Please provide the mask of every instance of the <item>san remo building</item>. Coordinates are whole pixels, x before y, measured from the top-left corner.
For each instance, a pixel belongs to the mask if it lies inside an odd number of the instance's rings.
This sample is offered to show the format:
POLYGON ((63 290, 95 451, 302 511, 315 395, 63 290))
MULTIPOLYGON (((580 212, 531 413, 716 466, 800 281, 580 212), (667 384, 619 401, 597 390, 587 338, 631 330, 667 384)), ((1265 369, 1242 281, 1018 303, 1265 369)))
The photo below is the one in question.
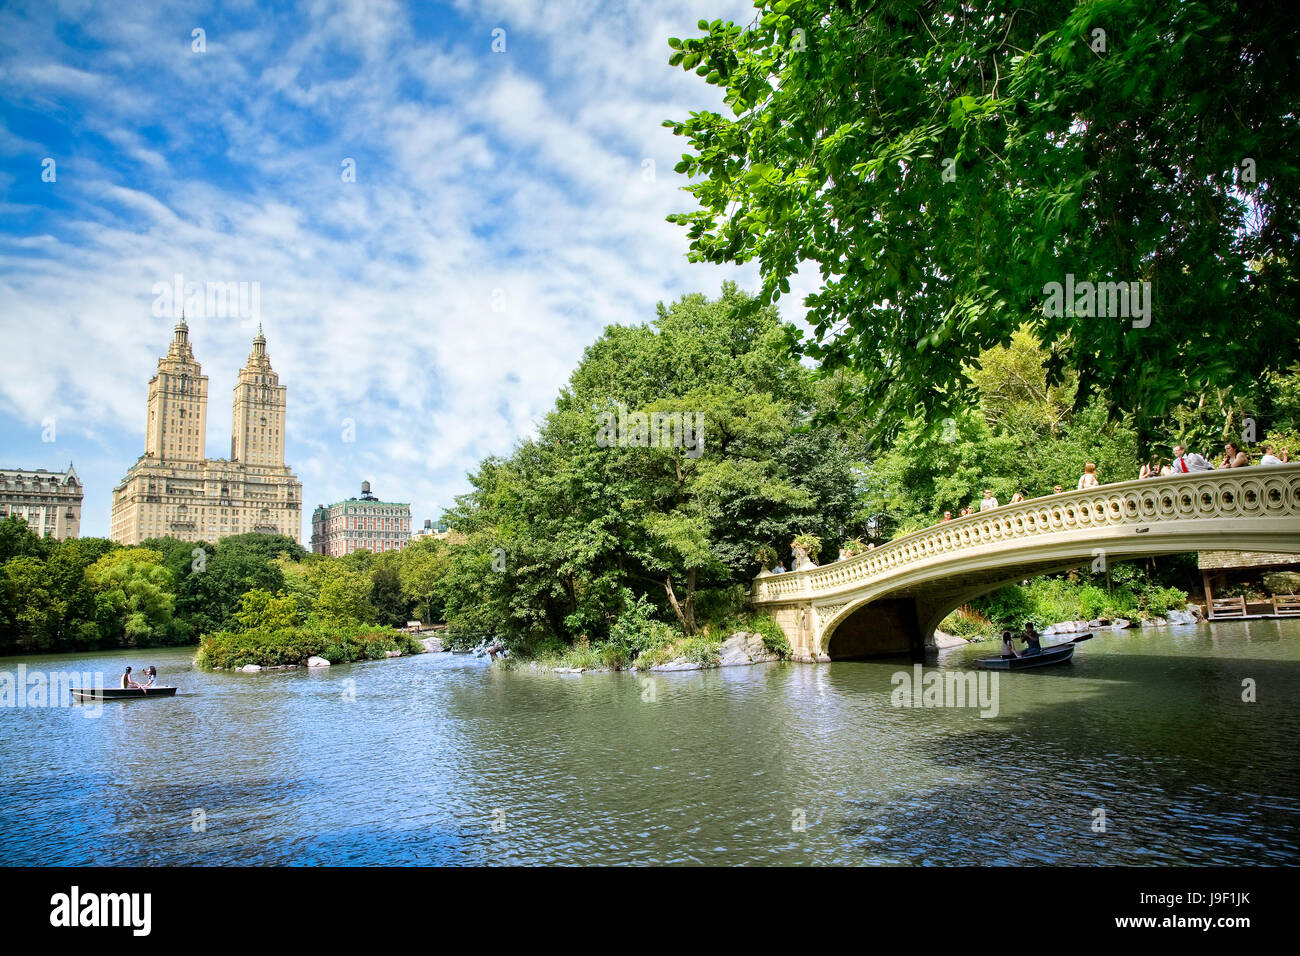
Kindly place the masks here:
POLYGON ((234 391, 233 428, 230 460, 205 458, 208 379, 193 355, 187 324, 182 316, 166 355, 159 360, 156 374, 149 383, 145 450, 113 492, 111 538, 129 546, 150 538, 168 536, 188 541, 214 541, 231 535, 255 532, 282 534, 301 541, 301 484, 284 462, 287 390, 271 366, 260 325, 248 360, 239 373, 234 391))

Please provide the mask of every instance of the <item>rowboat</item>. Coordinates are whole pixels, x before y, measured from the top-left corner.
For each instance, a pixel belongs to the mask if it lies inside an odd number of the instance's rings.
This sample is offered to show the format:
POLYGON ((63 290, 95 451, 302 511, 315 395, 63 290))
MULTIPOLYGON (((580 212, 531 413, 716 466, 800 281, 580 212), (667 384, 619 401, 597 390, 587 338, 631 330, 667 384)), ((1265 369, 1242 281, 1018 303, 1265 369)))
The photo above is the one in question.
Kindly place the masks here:
POLYGON ((127 700, 144 698, 173 697, 176 693, 178 688, 158 686, 146 689, 136 688, 74 688, 70 691, 75 699, 84 702, 94 702, 112 700, 127 700))
POLYGON ((977 659, 976 663, 980 668, 992 670, 1019 670, 1046 666, 1068 662, 1072 658, 1076 645, 1072 642, 1042 648, 1042 653, 1013 658, 999 657, 983 658, 977 659))

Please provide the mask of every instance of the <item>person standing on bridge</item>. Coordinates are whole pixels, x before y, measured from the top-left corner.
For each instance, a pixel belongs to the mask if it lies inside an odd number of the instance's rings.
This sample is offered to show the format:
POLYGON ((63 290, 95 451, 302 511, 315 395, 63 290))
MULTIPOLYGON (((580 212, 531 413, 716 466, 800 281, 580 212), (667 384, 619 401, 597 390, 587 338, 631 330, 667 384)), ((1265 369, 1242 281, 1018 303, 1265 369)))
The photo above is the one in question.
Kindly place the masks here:
POLYGON ((1228 468, 1244 467, 1249 465, 1249 460, 1243 451, 1241 451, 1236 444, 1232 442, 1228 442, 1225 446, 1225 454, 1223 463, 1221 467, 1228 468))
POLYGON ((1261 466, 1275 466, 1287 463, 1289 455, 1286 449, 1282 449, 1280 458, 1276 456, 1274 446, 1270 445, 1265 445, 1263 449, 1263 455, 1260 462, 1261 466))
POLYGON ((1097 487, 1100 483, 1097 473, 1097 466, 1093 463, 1087 463, 1084 470, 1084 474, 1079 479, 1077 487, 1078 490, 1084 490, 1090 488, 1097 487))
POLYGON ((999 502, 993 495, 992 490, 986 488, 983 492, 983 498, 980 505, 980 512, 992 510, 999 507, 999 502))
POLYGON ((1184 445, 1176 445, 1173 450, 1174 457, 1173 470, 1177 473, 1187 473, 1213 470, 1214 466, 1200 454, 1187 451, 1184 445))

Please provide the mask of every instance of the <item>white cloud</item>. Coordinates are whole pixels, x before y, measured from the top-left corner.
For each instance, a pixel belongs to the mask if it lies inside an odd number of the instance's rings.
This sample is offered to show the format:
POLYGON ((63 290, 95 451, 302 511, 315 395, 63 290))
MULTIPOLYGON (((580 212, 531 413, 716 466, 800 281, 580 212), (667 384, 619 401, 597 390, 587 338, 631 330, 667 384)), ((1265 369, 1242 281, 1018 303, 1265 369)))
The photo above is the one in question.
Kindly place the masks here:
MULTIPOLYGON (((672 166, 682 149, 660 121, 719 101, 719 91, 667 67, 667 36, 694 33, 696 21, 728 3, 634 4, 615 16, 606 4, 463 6, 474 30, 417 38, 402 7, 321 1, 280 22, 226 27, 208 21, 208 54, 189 53, 189 15, 179 6, 154 19, 84 10, 84 26, 103 48, 76 52, 65 47, 52 17, 38 9, 10 26, 25 46, 3 46, 4 75, 26 77, 14 95, 22 107, 64 100, 109 144, 62 164, 51 213, 28 235, 0 234, 0 407, 16 419, 15 435, 53 414, 61 421, 58 451, 16 442, 2 457, 30 467, 61 467, 71 455, 87 482, 84 533, 107 533, 110 490, 142 450, 145 386, 169 340, 172 320, 151 315, 152 287, 181 272, 188 281, 258 282, 270 356, 289 392, 288 460, 302 478, 307 505, 353 495, 364 478, 385 498, 413 501, 414 518, 433 517, 468 487, 462 475, 487 454, 506 454, 545 414, 585 348, 607 324, 649 321, 656 302, 737 278, 752 287, 754 272, 688 264, 685 233, 663 217, 691 205, 672 166), (490 53, 490 26, 508 25, 509 53, 490 53), (357 183, 342 182, 340 162, 357 159, 357 183), (357 443, 342 442, 341 421, 357 421, 357 443), (652 180, 642 174, 646 158, 656 161, 652 180)), ((228 455, 231 389, 253 333, 238 318, 191 320, 192 341, 210 382, 208 454, 228 455)), ((35 132, 0 131, 5 150, 50 150, 35 132)), ((742 2, 732 14, 747 21, 752 8, 742 2)))

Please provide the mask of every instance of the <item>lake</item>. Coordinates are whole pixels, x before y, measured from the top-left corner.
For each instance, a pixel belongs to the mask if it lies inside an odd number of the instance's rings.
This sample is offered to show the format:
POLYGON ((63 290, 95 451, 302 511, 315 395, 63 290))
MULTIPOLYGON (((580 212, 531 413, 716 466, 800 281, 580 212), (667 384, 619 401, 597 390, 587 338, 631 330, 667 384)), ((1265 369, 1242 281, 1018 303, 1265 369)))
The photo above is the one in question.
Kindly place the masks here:
MULTIPOLYGON (((180 687, 177 698, 108 703, 101 707, 0 708, 0 864, 144 864, 902 864, 1284 864, 1300 863, 1300 621, 1251 621, 1106 633, 1084 643, 1066 667, 998 675, 996 717, 980 717, 978 708, 893 707, 894 675, 913 671, 907 659, 821 664, 773 664, 679 673, 562 675, 506 670, 471 656, 442 654, 327 668, 246 674, 203 672, 192 667, 193 648, 2 659, 0 671, 100 671, 113 687, 124 666, 157 665, 161 683, 180 687), (1256 702, 1243 702, 1243 681, 1253 681, 1256 702)), ((966 669, 973 657, 997 652, 993 643, 945 651, 925 669, 966 669)))

